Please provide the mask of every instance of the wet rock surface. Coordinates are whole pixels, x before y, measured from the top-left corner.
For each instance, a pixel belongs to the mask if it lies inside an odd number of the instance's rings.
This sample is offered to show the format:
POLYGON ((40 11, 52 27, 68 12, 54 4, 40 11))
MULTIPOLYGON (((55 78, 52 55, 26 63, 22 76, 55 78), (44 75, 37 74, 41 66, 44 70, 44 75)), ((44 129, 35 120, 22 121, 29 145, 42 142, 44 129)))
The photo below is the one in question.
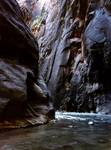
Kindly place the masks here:
POLYGON ((111 144, 111 129, 110 131, 111 125, 110 126, 111 120, 111 116, 105 115, 96 115, 89 113, 91 114, 85 113, 87 114, 81 113, 61 113, 61 112, 56 114, 57 120, 54 122, 50 122, 49 124, 42 126, 30 128, 14 130, 13 131, 5 130, 4 132, 0 131, 0 149, 3 150, 32 150, 30 149, 37 150, 73 150, 75 149, 80 150, 84 150, 88 149, 93 150, 110 150, 111 144), (108 125, 108 121, 109 119, 109 123, 108 125), (93 121, 93 126, 92 124, 93 121))
POLYGON ((14 0, 1 0, 0 3, 0 128, 11 128, 24 127, 30 125, 41 124, 46 123, 49 119, 54 117, 54 112, 52 104, 49 99, 50 97, 46 86, 43 80, 39 78, 38 72, 39 72, 38 66, 39 54, 38 45, 32 34, 30 30, 27 26, 22 18, 22 15, 18 3, 14 0))

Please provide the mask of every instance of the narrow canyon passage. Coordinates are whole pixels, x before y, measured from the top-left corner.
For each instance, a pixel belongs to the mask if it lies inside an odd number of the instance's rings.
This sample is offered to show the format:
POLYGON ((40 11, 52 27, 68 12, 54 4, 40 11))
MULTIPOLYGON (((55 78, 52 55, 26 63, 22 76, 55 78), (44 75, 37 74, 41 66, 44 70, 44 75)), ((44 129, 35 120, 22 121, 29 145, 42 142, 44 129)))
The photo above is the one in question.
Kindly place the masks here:
POLYGON ((111 52, 110 46, 111 34, 110 29, 111 25, 110 10, 110 2, 102 0, 91 0, 87 1, 81 0, 46 0, 42 1, 38 0, 33 10, 32 14, 33 18, 30 27, 37 41, 38 41, 40 58, 39 57, 40 75, 44 80, 47 85, 52 97, 54 103, 54 107, 58 110, 64 111, 83 112, 93 112, 97 113, 100 112, 110 114, 111 98, 111 82, 110 75, 111 71, 110 68, 111 52), (38 14, 36 17, 33 14, 38 14))
POLYGON ((16 0, 0 0, 0 150, 111 150, 111 67, 111 0, 16 0))
POLYGON ((9 130, 0 132, 0 150, 110 150, 111 148, 111 129, 110 131, 111 125, 111 116, 103 115, 86 114, 79 113, 81 114, 73 113, 65 113, 57 112, 56 115, 56 120, 46 125, 41 126, 37 127, 21 129, 11 131, 9 130), (93 122, 93 124, 90 123, 93 122))

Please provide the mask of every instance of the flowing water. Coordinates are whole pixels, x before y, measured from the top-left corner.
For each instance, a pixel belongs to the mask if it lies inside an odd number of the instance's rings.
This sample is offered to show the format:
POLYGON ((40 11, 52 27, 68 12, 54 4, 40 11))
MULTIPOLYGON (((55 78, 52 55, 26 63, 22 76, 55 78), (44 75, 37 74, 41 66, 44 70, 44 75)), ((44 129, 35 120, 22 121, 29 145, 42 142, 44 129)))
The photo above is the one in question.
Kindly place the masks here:
POLYGON ((0 150, 111 150, 111 116, 109 115, 103 115, 99 114, 97 115, 84 113, 86 114, 76 113, 65 113, 57 112, 56 115, 56 120, 49 123, 49 124, 37 127, 22 129, 6 131, 1 131, 0 136, 0 150))

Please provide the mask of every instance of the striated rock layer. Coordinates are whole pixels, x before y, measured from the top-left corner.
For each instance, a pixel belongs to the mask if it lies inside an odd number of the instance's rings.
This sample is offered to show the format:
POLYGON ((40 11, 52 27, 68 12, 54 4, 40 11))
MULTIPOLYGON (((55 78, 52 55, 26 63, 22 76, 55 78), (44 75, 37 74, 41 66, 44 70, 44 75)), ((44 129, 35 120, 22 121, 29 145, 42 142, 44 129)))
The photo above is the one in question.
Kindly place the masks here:
MULTIPOLYGON (((79 50, 81 46, 81 33, 84 26, 83 26, 85 19, 87 8, 88 1, 85 1, 84 5, 84 9, 82 9, 83 1, 82 2, 80 6, 80 1, 76 0, 53 0, 55 1, 50 1, 49 6, 47 9, 48 15, 46 19, 46 23, 44 28, 44 32, 40 31, 40 33, 42 33, 38 38, 38 42, 40 47, 41 73, 45 80, 54 97, 55 97, 55 107, 59 108, 58 107, 62 104, 60 104, 63 98, 63 102, 64 100, 63 96, 67 93, 66 90, 70 90, 69 87, 69 82, 73 69, 73 65, 75 61, 75 56, 82 52, 79 50)), ((40 30, 43 30, 42 26, 40 30)), ((81 57, 80 59, 77 61, 80 61, 81 57)))
POLYGON ((110 47, 111 47, 110 43, 111 38, 110 31, 111 27, 110 6, 110 1, 96 1, 94 0, 85 2, 76 0, 51 0, 47 12, 48 10, 48 15, 45 22, 44 27, 40 33, 42 33, 38 38, 41 53, 40 57, 41 63, 41 73, 45 80, 55 99, 54 102, 57 109, 65 110, 69 111, 90 112, 96 112, 111 113, 111 107, 110 109, 111 99, 111 81, 110 76, 111 72, 110 57, 111 52, 110 47), (86 23, 86 12, 88 19, 86 23), (91 6, 87 5, 91 4, 91 6), (85 33, 83 33, 85 29, 85 33), (102 5, 105 4, 105 6, 102 5))
POLYGON ((46 86, 42 78, 39 77, 38 72, 39 71, 38 66, 39 54, 38 47, 37 43, 26 24, 24 23, 20 9, 17 2, 14 0, 1 0, 0 3, 0 128, 7 128, 24 127, 30 125, 41 124, 45 123, 49 120, 54 117, 54 112, 52 104, 50 101, 50 96, 46 86))

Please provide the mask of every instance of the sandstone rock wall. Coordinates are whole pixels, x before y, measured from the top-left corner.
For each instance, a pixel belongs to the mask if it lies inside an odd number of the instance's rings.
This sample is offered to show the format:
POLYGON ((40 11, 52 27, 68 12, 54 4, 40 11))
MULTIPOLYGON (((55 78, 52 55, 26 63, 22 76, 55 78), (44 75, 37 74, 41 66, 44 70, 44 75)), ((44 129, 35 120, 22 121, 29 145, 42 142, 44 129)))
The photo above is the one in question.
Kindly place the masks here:
POLYGON ((81 41, 81 34, 83 26, 83 24, 87 10, 87 1, 85 1, 85 4, 86 10, 81 10, 81 7, 79 1, 73 0, 63 0, 59 1, 57 0, 53 0, 55 1, 50 1, 50 6, 48 12, 48 16, 46 20, 45 30, 43 35, 38 39, 40 49, 41 59, 40 57, 41 63, 41 73, 45 79, 46 82, 53 95, 57 97, 56 101, 57 105, 59 105, 61 97, 62 97, 64 92, 67 87, 68 81, 70 77, 72 70, 73 63, 75 62, 75 56, 82 51, 77 49, 80 49, 81 41), (83 11, 83 16, 82 14, 83 11), (59 97, 60 99, 57 98, 59 97))
POLYGON ((41 56, 40 58, 41 62, 41 73, 45 80, 55 99, 54 101, 56 108, 63 110, 71 111, 88 112, 97 112, 110 113, 110 89, 110 46, 110 11, 104 11, 105 7, 103 7, 104 1, 86 1, 86 5, 81 3, 83 1, 69 0, 62 0, 60 1, 56 0, 51 2, 48 15, 44 29, 44 33, 38 38, 41 56), (84 8, 86 9, 81 9, 81 4, 84 8), (91 5, 88 6, 87 2, 91 5), (86 11, 88 13, 86 17, 86 11), (88 7, 88 12, 86 7, 88 7), (87 17, 88 19, 86 22, 87 17))
POLYGON ((0 128, 7 128, 24 127, 28 125, 42 124, 47 122, 52 116, 52 113, 54 118, 54 112, 52 104, 49 99, 50 97, 48 94, 47 88, 43 80, 39 78, 38 71, 39 73, 38 64, 39 56, 39 52, 38 45, 30 30, 27 26, 22 18, 22 14, 18 4, 15 0, 1 0, 0 3, 0 128))

